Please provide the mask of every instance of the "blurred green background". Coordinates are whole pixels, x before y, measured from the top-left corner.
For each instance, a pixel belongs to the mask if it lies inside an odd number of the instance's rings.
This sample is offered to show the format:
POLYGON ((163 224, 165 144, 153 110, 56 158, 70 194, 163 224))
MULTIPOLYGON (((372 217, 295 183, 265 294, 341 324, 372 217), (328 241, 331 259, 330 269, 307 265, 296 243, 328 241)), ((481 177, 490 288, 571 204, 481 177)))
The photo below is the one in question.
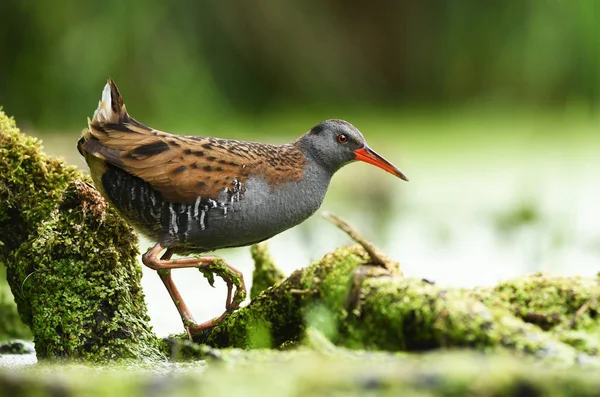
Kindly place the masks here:
POLYGON ((442 107, 473 106, 548 109, 559 113, 575 105, 590 113, 598 110, 600 93, 600 3, 596 0, 560 1, 509 0, 495 1, 357 1, 353 0, 301 1, 160 1, 156 0, 108 1, 77 1, 3 0, 0 4, 0 101, 8 112, 38 129, 81 128, 83 115, 88 115, 106 77, 114 77, 139 119, 188 130, 199 124, 218 128, 225 120, 262 118, 271 113, 289 111, 327 117, 327 110, 390 108, 436 109, 442 107))
MULTIPOLYGON (((365 164, 345 166, 334 179, 322 208, 340 214, 393 257, 400 260, 405 273, 452 285, 488 284, 526 272, 544 270, 556 273, 592 275, 598 272, 600 260, 600 34, 600 0, 357 1, 353 0, 149 1, 0 0, 0 103, 24 131, 42 137, 47 150, 87 170, 74 145, 95 108, 107 77, 115 78, 132 116, 150 126, 171 132, 282 142, 294 139, 324 118, 345 118, 363 131, 371 146, 398 165, 412 180, 407 184, 365 164)), ((270 241, 276 260, 288 273, 349 240, 318 216, 270 241)), ((159 333, 179 332, 179 318, 157 276, 144 276, 151 315, 159 333)), ((223 290, 205 288, 199 278, 173 274, 181 286, 199 320, 220 314, 223 290)), ((249 276, 252 266, 247 249, 219 252, 249 276)))

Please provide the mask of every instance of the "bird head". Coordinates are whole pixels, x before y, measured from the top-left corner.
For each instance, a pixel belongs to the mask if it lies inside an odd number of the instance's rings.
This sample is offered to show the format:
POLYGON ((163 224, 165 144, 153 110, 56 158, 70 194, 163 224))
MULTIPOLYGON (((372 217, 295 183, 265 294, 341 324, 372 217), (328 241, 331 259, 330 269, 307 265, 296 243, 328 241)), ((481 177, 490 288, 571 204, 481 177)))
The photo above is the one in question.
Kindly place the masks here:
POLYGON ((362 161, 376 166, 406 181, 409 181, 402 171, 377 153, 368 146, 364 137, 359 130, 349 123, 343 120, 330 119, 322 122, 315 126, 307 133, 300 138, 300 144, 304 149, 306 154, 312 157, 329 171, 333 174, 335 172, 343 166, 354 161, 362 161))

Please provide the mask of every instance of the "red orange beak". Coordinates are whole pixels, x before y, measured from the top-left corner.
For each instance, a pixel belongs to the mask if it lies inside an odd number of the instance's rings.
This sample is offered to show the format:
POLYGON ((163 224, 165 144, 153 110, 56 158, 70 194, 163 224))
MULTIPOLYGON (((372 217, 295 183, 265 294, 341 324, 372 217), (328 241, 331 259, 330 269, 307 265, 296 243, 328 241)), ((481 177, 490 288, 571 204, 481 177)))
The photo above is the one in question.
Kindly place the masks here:
POLYGON ((366 145, 365 146, 354 151, 357 160, 363 161, 376 166, 408 182, 408 179, 403 172, 391 163, 371 149, 366 145))

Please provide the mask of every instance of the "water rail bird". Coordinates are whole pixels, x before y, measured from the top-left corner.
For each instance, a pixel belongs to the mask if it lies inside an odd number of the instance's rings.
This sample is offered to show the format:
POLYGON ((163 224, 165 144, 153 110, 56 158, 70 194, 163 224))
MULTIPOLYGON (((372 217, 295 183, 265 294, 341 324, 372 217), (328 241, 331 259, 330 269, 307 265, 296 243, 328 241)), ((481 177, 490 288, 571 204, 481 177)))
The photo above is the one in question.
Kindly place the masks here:
POLYGON ((372 164, 406 181, 404 173, 371 149, 358 129, 346 121, 332 119, 321 122, 292 143, 280 145, 207 137, 174 135, 145 126, 131 117, 114 82, 110 79, 104 88, 99 105, 77 145, 79 152, 84 156, 97 189, 128 223, 156 244, 142 256, 143 264, 157 271, 177 308, 189 337, 215 326, 227 314, 237 309, 246 296, 243 274, 216 256, 200 254, 223 248, 246 246, 265 240, 304 221, 320 207, 334 173, 343 166, 357 160, 372 164), (171 277, 171 269, 195 268, 216 274, 226 282, 228 290, 225 311, 220 317, 201 323, 196 322, 171 277), (195 256, 173 259, 174 254, 195 256))

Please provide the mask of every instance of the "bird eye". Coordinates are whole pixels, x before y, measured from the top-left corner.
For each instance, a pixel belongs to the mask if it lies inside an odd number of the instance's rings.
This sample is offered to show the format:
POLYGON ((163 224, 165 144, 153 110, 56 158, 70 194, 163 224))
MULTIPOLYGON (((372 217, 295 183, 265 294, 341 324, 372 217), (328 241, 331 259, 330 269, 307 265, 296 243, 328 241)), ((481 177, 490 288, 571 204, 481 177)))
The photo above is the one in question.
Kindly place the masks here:
POLYGON ((339 134, 337 137, 338 142, 343 144, 348 142, 348 137, 344 134, 339 134))

